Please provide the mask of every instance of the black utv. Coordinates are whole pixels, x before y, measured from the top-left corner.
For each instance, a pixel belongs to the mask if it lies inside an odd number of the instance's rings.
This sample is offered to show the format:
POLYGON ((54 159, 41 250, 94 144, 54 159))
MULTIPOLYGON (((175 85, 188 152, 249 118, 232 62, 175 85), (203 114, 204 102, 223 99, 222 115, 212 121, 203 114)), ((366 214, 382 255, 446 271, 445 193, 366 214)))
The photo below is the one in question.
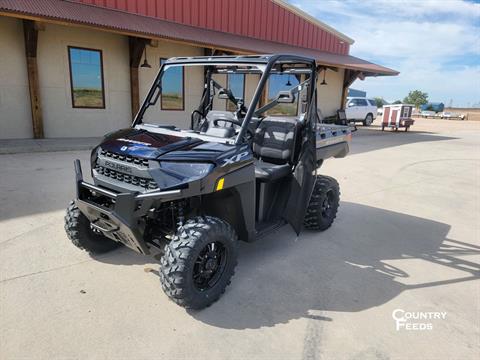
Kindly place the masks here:
POLYGON ((289 223, 298 234, 302 227, 325 231, 334 221, 339 203, 339 185, 333 178, 316 174, 324 159, 331 157, 344 157, 349 151, 350 130, 346 127, 319 123, 317 108, 317 68, 314 59, 291 55, 265 55, 257 56, 183 57, 170 59, 164 62, 130 128, 108 134, 91 152, 91 172, 93 184, 84 181, 79 159, 75 161, 76 185, 76 199, 69 204, 65 219, 66 233, 74 245, 91 253, 103 253, 124 245, 142 254, 160 253, 160 279, 163 290, 176 303, 187 308, 199 309, 208 306, 219 298, 230 281, 237 263, 237 240, 251 242, 289 223), (183 118, 184 111, 167 110, 182 103, 192 111, 190 118, 183 118), (179 94, 178 82, 184 79, 188 86, 183 94, 179 94), (246 83, 251 87, 250 96, 244 96, 241 90, 242 79, 244 93, 246 83), (192 110, 192 100, 197 94, 198 101, 192 110))

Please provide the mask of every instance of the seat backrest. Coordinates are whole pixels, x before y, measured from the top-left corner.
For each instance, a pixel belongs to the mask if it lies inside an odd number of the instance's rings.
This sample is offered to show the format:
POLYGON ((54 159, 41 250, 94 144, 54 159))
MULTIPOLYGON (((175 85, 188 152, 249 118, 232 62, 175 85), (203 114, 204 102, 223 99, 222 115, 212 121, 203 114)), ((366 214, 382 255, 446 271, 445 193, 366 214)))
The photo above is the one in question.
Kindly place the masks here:
POLYGON ((289 117, 275 117, 267 117, 262 120, 256 130, 253 142, 253 151, 256 156, 267 162, 282 164, 293 161, 295 142, 297 135, 297 130, 299 126, 299 122, 297 118, 289 117))

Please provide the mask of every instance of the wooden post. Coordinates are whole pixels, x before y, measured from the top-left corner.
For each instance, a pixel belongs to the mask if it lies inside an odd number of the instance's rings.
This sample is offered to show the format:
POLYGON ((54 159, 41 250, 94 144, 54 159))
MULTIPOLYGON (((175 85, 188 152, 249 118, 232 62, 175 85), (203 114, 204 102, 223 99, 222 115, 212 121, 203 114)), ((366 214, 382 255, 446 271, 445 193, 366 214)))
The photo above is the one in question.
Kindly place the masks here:
POLYGON ((356 79, 359 76, 360 72, 347 69, 345 69, 344 76, 343 86, 342 90, 341 105, 340 103, 341 109, 345 109, 347 97, 348 97, 348 89, 351 85, 356 79))
MULTIPOLYGON (((259 108, 267 104, 268 100, 268 82, 267 82, 262 90, 261 96, 260 96, 258 104, 258 108, 259 108)), ((259 80, 260 82, 261 75, 259 76, 259 80)))
POLYGON ((131 102, 132 120, 137 113, 139 109, 140 104, 139 81, 139 67, 140 63, 145 47, 149 40, 142 38, 133 37, 129 37, 129 47, 130 69, 130 88, 131 102))
POLYGON ((38 31, 34 21, 28 20, 23 20, 24 37, 27 71, 32 118, 33 138, 44 138, 43 120, 40 96, 38 75, 37 54, 38 31))
POLYGON ((203 49, 204 53, 204 56, 214 56, 216 52, 217 51, 213 48, 205 48, 203 49))
MULTIPOLYGON (((268 91, 269 83, 270 79, 268 79, 263 88, 258 102, 257 109, 262 107, 268 103, 268 91)), ((260 80, 263 74, 260 74, 259 73, 257 87, 260 80)))

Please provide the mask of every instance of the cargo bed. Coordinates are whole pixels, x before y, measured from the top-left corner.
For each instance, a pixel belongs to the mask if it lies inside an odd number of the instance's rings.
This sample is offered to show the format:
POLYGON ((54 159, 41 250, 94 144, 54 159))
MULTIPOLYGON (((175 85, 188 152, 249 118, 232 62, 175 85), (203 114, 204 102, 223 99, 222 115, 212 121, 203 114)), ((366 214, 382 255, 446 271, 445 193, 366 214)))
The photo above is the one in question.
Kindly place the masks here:
POLYGON ((329 124, 318 124, 316 127, 316 154, 317 160, 324 160, 331 157, 340 158, 345 157, 349 151, 349 142, 351 139, 351 131, 349 127, 345 126, 329 124))

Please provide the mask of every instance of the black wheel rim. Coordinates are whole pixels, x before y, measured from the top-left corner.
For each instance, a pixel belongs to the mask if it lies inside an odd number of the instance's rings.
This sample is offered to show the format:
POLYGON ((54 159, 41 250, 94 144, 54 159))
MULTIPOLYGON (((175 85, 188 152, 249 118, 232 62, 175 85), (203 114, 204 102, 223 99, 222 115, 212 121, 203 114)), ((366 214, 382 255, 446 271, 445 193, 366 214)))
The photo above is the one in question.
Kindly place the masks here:
POLYGON ((227 251, 224 245, 219 242, 211 242, 204 247, 195 261, 193 272, 193 279, 195 287, 200 291, 205 291, 214 287, 221 277, 225 269, 227 262, 227 251))
POLYGON ((329 190, 326 194, 326 195, 322 203, 322 217, 326 219, 330 218, 332 215, 335 198, 335 195, 333 190, 329 190))

